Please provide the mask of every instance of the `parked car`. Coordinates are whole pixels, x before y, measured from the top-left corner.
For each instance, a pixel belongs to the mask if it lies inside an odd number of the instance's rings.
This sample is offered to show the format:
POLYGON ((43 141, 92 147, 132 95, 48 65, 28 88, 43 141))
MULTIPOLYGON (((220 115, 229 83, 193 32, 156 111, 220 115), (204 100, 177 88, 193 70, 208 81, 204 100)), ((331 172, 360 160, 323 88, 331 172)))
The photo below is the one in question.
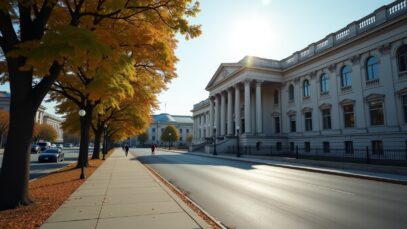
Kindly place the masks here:
POLYGON ((40 154, 38 158, 38 162, 44 162, 48 161, 53 162, 63 161, 64 159, 64 153, 58 148, 51 148, 47 149, 40 154))
POLYGON ((71 143, 66 143, 65 142, 64 147, 69 148, 73 147, 73 144, 71 143))
POLYGON ((51 147, 51 143, 49 142, 39 142, 38 145, 40 146, 41 150, 42 151, 43 151, 51 147))
POLYGON ((31 153, 33 153, 37 154, 41 152, 41 150, 40 146, 36 145, 37 144, 32 144, 31 149, 31 153))
POLYGON ((57 147, 56 144, 51 144, 52 149, 53 148, 57 147))

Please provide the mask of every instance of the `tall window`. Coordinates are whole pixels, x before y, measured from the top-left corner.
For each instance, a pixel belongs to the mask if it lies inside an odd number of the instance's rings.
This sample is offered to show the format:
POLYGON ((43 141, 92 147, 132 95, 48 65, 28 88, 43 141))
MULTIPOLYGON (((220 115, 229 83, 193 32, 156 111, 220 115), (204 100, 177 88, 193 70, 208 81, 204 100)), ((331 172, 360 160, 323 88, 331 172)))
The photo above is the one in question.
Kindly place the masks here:
POLYGON ((179 134, 182 134, 182 130, 181 127, 179 132, 181 133, 179 134))
POLYGON ((274 117, 275 131, 275 133, 280 133, 280 121, 279 117, 274 117))
POLYGON ((320 80, 320 91, 323 92, 328 92, 329 90, 329 79, 327 74, 325 73, 321 75, 320 80))
POLYGON ((308 80, 304 80, 303 85, 303 96, 305 97, 309 97, 310 95, 310 84, 308 80))
POLYGON ((281 151, 282 149, 282 143, 281 142, 277 142, 276 145, 276 147, 277 151, 281 151))
POLYGON ((289 100, 290 102, 294 101, 294 86, 291 84, 289 87, 289 100))
POLYGON ((352 82, 352 79, 350 73, 350 69, 349 67, 345 65, 341 70, 341 86, 344 87, 351 86, 352 82))
POLYGON ((322 111, 323 125, 323 129, 331 129, 331 114, 330 109, 323 109, 322 111))
POLYGON ((304 142, 304 146, 305 150, 304 148, 305 152, 310 152, 311 151, 311 147, 310 142, 304 142))
POLYGON ((279 102, 279 94, 277 90, 275 91, 274 92, 274 97, 273 95, 274 99, 274 103, 276 106, 279 102))
POLYGON ((345 105, 343 106, 344 116, 344 127, 347 128, 354 128, 355 124, 354 113, 354 109, 353 104, 348 104, 350 105, 345 105))
POLYGON ((154 133, 155 132, 155 128, 152 128, 152 132, 154 133))
POLYGON ((375 140, 377 141, 372 141, 372 154, 382 154, 384 153, 383 146, 383 142, 380 140, 375 140))
POLYGON ((348 154, 352 154, 354 153, 353 142, 354 141, 345 141, 344 143, 345 149, 345 153, 348 154))
POLYGON ((367 76, 366 80, 368 81, 371 80, 378 79, 378 63, 376 57, 372 56, 370 57, 369 57, 366 63, 367 63, 366 68, 367 76))
POLYGON ((407 71, 407 45, 402 45, 397 51, 397 55, 399 68, 399 72, 402 72, 407 71))
POLYGON ((186 133, 188 134, 189 133, 189 129, 186 129, 186 133))
POLYGON ((304 113, 305 121, 305 131, 312 131, 312 112, 306 112, 304 113))
POLYGON ((290 118, 290 132, 296 132, 296 116, 294 115, 292 115, 288 118, 290 118))
POLYGON ((330 151, 330 143, 328 142, 323 142, 323 152, 325 153, 329 153, 330 151))
POLYGON ((404 114, 404 122, 406 122, 407 124, 407 95, 403 95, 402 98, 402 102, 404 114))
POLYGON ((384 125, 384 117, 383 106, 383 102, 381 101, 372 101, 370 102, 369 102, 370 120, 370 124, 373 126, 380 125, 384 125))
POLYGON ((294 142, 290 142, 290 151, 293 152, 295 147, 294 142))

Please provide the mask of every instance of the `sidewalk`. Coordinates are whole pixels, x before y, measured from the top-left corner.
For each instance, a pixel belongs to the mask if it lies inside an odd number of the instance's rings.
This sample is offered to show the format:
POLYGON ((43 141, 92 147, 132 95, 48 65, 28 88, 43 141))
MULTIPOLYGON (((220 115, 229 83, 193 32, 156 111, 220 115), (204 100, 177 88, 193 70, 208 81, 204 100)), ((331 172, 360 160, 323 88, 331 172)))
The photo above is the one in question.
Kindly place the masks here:
POLYGON ((405 167, 364 164, 350 163, 342 162, 320 161, 301 159, 279 157, 251 156, 243 155, 240 157, 230 154, 219 154, 215 156, 214 155, 201 152, 190 152, 171 150, 172 152, 181 153, 185 153, 202 156, 242 161, 246 162, 264 164, 286 168, 315 172, 351 177, 366 179, 398 184, 407 185, 407 168, 405 167))
POLYGON ((126 158, 121 150, 116 150, 94 173, 90 178, 73 193, 67 201, 42 225, 42 229, 56 228, 60 229, 67 228, 78 228, 85 229, 104 228, 109 229, 114 228, 121 229, 128 228, 153 229, 157 228, 176 229, 212 228, 205 222, 164 185, 159 182, 141 163, 133 158, 126 158))

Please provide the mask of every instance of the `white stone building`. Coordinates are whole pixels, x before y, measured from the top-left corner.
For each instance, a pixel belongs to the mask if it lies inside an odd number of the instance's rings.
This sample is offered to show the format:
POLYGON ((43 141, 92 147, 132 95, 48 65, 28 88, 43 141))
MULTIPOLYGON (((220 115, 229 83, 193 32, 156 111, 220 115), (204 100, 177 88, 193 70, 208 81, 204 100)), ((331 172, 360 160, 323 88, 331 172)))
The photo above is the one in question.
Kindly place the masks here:
POLYGON ((187 146, 187 138, 188 134, 192 133, 192 128, 193 122, 191 116, 176 115, 172 115, 165 113, 161 113, 163 114, 153 115, 153 121, 147 131, 148 137, 148 141, 145 142, 145 144, 149 145, 153 143, 159 146, 166 145, 169 143, 161 141, 161 136, 165 128, 169 125, 174 125, 177 129, 181 138, 177 141, 172 143, 172 145, 187 146))
MULTIPOLYGON (((37 111, 35 117, 35 122, 39 124, 43 124, 45 123, 51 125, 57 131, 58 135, 58 136, 55 142, 63 142, 63 131, 61 126, 62 120, 62 119, 46 112, 46 107, 42 105, 41 104, 37 111)), ((0 109, 2 109, 8 112, 9 112, 10 108, 10 93, 5 91, 0 91, 0 109)))
POLYGON ((218 151, 225 151, 227 146, 235 145, 238 130, 241 145, 253 145, 260 144, 293 149, 297 146, 306 149, 312 147, 327 149, 343 148, 350 149, 367 146, 374 150, 380 150, 384 148, 396 148, 405 149, 407 142, 407 0, 393 2, 378 9, 365 17, 346 26, 282 60, 277 60, 248 56, 236 63, 222 63, 205 88, 209 93, 209 98, 194 105, 193 110, 195 148, 208 148, 204 138, 218 136, 218 151))

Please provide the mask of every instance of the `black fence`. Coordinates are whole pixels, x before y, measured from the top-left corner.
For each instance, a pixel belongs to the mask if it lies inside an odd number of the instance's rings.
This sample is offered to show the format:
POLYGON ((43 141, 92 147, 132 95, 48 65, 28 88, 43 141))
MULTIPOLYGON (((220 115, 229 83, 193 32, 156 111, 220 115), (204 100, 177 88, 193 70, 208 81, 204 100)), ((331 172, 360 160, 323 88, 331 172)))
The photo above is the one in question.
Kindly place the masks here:
POLYGON ((373 149, 369 147, 361 148, 339 149, 325 148, 305 148, 295 147, 289 148, 263 145, 259 146, 247 146, 240 146, 239 149, 235 146, 228 147, 227 154, 242 155, 264 156, 279 157, 277 156, 301 159, 322 160, 333 161, 354 162, 372 164, 406 165, 407 165, 407 149, 373 149))

